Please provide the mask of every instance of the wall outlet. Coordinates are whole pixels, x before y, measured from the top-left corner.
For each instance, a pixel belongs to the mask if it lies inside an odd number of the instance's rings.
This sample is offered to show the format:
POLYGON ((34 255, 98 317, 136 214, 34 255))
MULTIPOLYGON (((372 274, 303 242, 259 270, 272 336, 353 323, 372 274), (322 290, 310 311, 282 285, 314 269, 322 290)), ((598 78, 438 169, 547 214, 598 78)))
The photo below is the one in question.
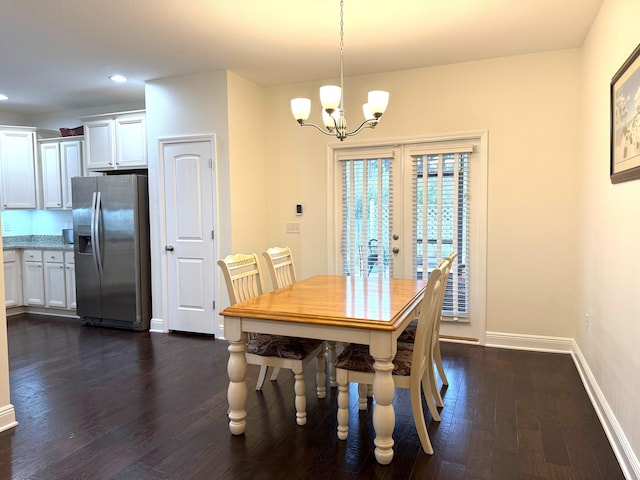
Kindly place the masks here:
POLYGON ((10 223, 6 222, 4 225, 4 229, 3 227, 4 232, 10 232, 12 230, 11 225, 10 223))
POLYGON ((588 330, 590 323, 590 316, 587 312, 585 315, 585 328, 587 328, 588 330))
POLYGON ((298 222, 286 222, 285 225, 286 229, 286 233, 296 234, 300 233, 300 223, 298 222))

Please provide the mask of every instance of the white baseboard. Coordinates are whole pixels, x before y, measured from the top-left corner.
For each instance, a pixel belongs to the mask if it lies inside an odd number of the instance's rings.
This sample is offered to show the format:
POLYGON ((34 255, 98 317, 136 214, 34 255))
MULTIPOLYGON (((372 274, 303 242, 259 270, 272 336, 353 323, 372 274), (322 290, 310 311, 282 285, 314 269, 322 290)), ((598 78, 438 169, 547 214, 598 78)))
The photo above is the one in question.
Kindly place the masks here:
POLYGON ((485 346, 536 351, 572 354, 574 341, 569 338, 526 335, 520 334, 511 334, 496 332, 486 332, 485 346))
POLYGON ((494 332, 486 332, 486 341, 485 346, 503 348, 571 354, 581 379, 616 457, 627 480, 640 480, 640 464, 623 431, 590 369, 577 343, 572 338, 525 335, 494 332))
POLYGON ((18 425, 15 416, 15 410, 13 404, 8 404, 0 408, 0 432, 7 430, 14 427, 18 425))
POLYGON ((168 331, 166 327, 165 326, 163 319, 153 318, 151 318, 149 331, 155 333, 167 333, 168 331))
POLYGON ((623 431, 590 369, 577 343, 573 341, 574 346, 572 354, 573 359, 586 390, 589 396, 616 456, 626 479, 631 480, 640 480, 640 464, 637 457, 627 439, 623 431))

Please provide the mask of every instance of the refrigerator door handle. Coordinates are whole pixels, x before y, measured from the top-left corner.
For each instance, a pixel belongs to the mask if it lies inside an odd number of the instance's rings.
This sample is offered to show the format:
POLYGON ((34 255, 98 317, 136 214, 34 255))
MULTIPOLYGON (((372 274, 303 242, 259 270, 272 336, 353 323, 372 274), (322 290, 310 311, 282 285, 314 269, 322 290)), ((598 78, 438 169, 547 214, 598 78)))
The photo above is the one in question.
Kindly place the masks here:
POLYGON ((90 214, 90 238, 92 258, 96 273, 99 278, 99 271, 98 264, 96 258, 96 253, 95 249, 96 245, 95 241, 96 237, 95 226, 95 218, 96 204, 97 192, 93 191, 92 198, 90 214))
POLYGON ((102 278, 102 263, 100 241, 100 225, 101 203, 101 192, 97 191, 99 192, 93 194, 96 195, 93 213, 92 224, 92 236, 94 236, 93 242, 94 246, 94 257, 99 278, 102 278))

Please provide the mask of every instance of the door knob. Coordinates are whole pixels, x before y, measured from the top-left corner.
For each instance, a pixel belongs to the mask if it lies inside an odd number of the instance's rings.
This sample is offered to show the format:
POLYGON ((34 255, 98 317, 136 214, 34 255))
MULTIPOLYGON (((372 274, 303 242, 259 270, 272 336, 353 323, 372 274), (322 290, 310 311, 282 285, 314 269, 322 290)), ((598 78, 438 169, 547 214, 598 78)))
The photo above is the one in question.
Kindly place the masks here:
POLYGON ((399 253, 399 249, 398 247, 394 247, 392 250, 393 253, 395 254, 399 253))
POLYGON ((165 248, 166 251, 174 251, 174 246, 172 245, 166 245, 165 248))
POLYGON ((399 235, 397 234, 395 234, 392 236, 393 240, 397 240, 399 239, 399 235))

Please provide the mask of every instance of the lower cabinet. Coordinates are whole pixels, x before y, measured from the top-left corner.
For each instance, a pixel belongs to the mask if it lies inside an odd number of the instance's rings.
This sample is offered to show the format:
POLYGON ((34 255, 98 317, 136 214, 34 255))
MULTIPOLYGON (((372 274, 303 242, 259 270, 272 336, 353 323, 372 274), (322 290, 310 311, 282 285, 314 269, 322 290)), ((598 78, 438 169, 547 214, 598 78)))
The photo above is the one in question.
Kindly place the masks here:
POLYGON ((45 306, 44 287, 44 277, 42 257, 42 250, 24 250, 23 255, 23 297, 24 305, 45 306))
POLYGON ((8 308, 22 305, 22 285, 21 266, 19 253, 14 250, 7 250, 3 252, 4 269, 5 291, 5 307, 8 308))
MULTIPOLYGON (((76 310, 75 268, 73 251, 51 250, 24 250, 22 264, 22 299, 11 304, 7 302, 6 307, 23 305, 28 306, 42 306, 48 308, 72 310, 76 310)), ((11 272, 11 268, 5 262, 5 278, 8 267, 11 272)))
POLYGON ((75 271, 74 252, 64 251, 65 276, 66 296, 66 308, 76 310, 76 286, 75 271))
POLYGON ((66 277, 64 263, 64 252, 48 250, 44 252, 44 268, 45 302, 45 306, 51 308, 66 308, 66 292, 65 281, 66 277))

